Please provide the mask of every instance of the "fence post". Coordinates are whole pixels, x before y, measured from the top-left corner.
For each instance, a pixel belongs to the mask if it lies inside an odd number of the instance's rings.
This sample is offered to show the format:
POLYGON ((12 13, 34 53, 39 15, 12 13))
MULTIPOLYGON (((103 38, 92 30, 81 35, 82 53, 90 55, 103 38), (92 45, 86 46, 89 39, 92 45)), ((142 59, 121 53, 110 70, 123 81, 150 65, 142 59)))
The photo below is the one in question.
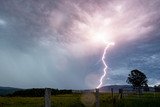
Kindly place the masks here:
POLYGON ((156 90, 154 90, 154 97, 155 99, 156 91, 156 90))
POLYGON ((96 107, 100 107, 99 100, 99 90, 100 89, 96 88, 96 107))
POLYGON ((111 88, 112 100, 113 98, 113 88, 111 88))
POLYGON ((51 89, 49 88, 45 88, 45 93, 44 98, 45 96, 44 100, 45 98, 45 107, 51 107, 51 89))
POLYGON ((123 89, 119 89, 120 99, 122 99, 123 95, 123 89))

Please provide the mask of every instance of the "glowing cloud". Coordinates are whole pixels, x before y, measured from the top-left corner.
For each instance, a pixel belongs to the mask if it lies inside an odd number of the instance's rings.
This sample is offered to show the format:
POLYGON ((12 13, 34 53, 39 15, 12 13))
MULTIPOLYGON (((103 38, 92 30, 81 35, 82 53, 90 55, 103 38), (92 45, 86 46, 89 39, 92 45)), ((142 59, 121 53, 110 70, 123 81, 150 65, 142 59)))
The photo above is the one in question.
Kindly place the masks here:
POLYGON ((149 10, 144 10, 144 7, 136 2, 119 1, 108 2, 99 4, 100 6, 95 2, 90 1, 87 6, 88 7, 82 6, 83 2, 80 4, 75 1, 76 2, 73 2, 67 1, 63 3, 58 5, 59 8, 52 11, 49 19, 51 27, 57 32, 59 33, 59 38, 64 41, 64 39, 67 41, 82 42, 86 41, 92 43, 94 46, 95 42, 97 42, 102 43, 98 41, 101 41, 110 42, 122 40, 133 40, 142 36, 142 34, 145 34, 153 30, 153 25, 148 25, 146 24, 150 21, 150 17, 153 17, 155 13, 153 12, 148 13, 149 10), (139 5, 139 8, 135 8, 133 7, 137 5, 139 5), (105 6, 102 5, 105 4, 105 6), (64 9, 61 8, 63 7, 64 9))
MULTIPOLYGON (((65 15, 62 15, 63 12, 57 12, 57 10, 52 13, 57 13, 57 15, 51 16, 50 20, 52 23, 52 17, 54 23, 56 19, 60 19, 52 26, 58 33, 59 31, 59 35, 60 39, 62 34, 63 36, 63 41, 65 35, 67 41, 71 41, 73 42, 66 43, 71 45, 69 50, 79 49, 88 50, 89 46, 93 46, 93 47, 106 45, 102 58, 102 61, 105 67, 103 71, 105 71, 104 72, 100 79, 100 84, 96 87, 99 88, 102 86, 103 79, 106 74, 107 64, 106 66, 105 58, 106 52, 109 46, 121 41, 125 42, 126 41, 134 40, 141 37, 141 35, 144 35, 153 30, 153 26, 152 25, 148 25, 147 27, 146 23, 149 21, 149 17, 153 17, 153 13, 148 14, 147 11, 144 11, 142 4, 141 7, 136 9, 131 7, 131 5, 137 5, 136 2, 134 3, 130 1, 130 2, 123 1, 119 2, 118 1, 110 2, 106 3, 104 7, 103 4, 100 4, 100 8, 96 3, 97 2, 89 2, 91 3, 87 5, 89 7, 82 8, 80 4, 67 1, 69 2, 65 2, 65 9, 67 9, 68 10, 63 10, 65 15), (64 28, 65 25, 65 30, 64 28), (86 46, 83 45, 85 44, 86 46), (71 48, 73 47, 74 49, 71 48)), ((80 54, 74 51, 73 54, 77 55, 80 54)), ((85 54, 81 54, 79 55, 83 55, 85 54)))

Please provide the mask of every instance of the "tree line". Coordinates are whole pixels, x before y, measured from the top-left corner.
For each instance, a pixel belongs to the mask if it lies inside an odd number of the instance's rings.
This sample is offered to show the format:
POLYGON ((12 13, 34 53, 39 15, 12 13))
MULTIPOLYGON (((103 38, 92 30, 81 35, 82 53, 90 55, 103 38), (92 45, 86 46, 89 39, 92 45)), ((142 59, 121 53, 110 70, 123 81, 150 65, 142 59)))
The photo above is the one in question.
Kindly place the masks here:
MULTIPOLYGON (((18 96, 21 97, 43 97, 45 93, 45 89, 43 88, 35 88, 31 89, 27 89, 23 90, 25 89, 16 91, 14 93, 6 95, 12 97, 18 96)), ((51 89, 51 95, 67 94, 71 94, 72 92, 72 90, 63 90, 55 89, 51 89)))
POLYGON ((155 92, 160 92, 160 85, 155 86, 157 85, 154 86, 155 92))

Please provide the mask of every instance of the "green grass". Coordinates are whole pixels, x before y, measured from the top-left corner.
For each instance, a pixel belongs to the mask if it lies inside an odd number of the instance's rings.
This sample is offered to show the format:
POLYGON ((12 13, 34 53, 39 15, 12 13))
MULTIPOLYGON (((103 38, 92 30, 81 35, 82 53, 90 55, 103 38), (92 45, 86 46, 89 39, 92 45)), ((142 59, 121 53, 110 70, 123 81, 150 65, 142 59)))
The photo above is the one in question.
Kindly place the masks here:
POLYGON ((44 99, 40 97, 35 97, 37 98, 31 97, 33 98, 29 97, 0 97, 0 107, 43 107, 44 103, 44 99))
MULTIPOLYGON (((154 93, 146 93, 140 96, 134 94, 126 95, 122 98, 124 99, 119 99, 119 95, 118 94, 114 94, 114 98, 112 98, 110 93, 101 93, 100 96, 100 107, 159 107, 160 105, 160 93, 156 93, 154 96, 154 93)), ((86 106, 95 107, 95 102, 94 104, 95 99, 94 94, 89 94, 85 93, 87 94, 72 94, 60 95, 52 96, 52 107, 84 107, 86 106)), ((44 107, 44 98, 42 97, 0 97, 0 107, 44 107)))

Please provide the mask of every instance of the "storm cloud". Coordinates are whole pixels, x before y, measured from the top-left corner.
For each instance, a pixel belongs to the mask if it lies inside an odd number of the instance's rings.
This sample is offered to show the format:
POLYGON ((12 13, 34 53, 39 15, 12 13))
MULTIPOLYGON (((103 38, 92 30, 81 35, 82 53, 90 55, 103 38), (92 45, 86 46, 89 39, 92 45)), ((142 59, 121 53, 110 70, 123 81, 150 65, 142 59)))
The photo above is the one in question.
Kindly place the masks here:
POLYGON ((159 65, 160 61, 160 35, 159 31, 160 25, 160 1, 158 0, 151 1, 141 0, 114 0, 110 1, 102 0, 33 0, 0 0, 0 86, 11 86, 23 88, 40 87, 65 88, 80 89, 93 88, 97 86, 98 80, 102 74, 103 67, 104 67, 100 59, 105 45, 96 45, 90 42, 90 33, 86 34, 92 26, 93 22, 97 25, 94 29, 101 27, 108 32, 110 40, 115 40, 115 46, 109 48, 106 57, 106 61, 109 67, 104 81, 104 85, 111 84, 126 84, 126 79, 129 72, 134 69, 138 69, 145 73, 149 80, 149 85, 159 84, 160 80, 160 69, 159 65), (108 21, 104 26, 103 28, 104 21, 108 21))

